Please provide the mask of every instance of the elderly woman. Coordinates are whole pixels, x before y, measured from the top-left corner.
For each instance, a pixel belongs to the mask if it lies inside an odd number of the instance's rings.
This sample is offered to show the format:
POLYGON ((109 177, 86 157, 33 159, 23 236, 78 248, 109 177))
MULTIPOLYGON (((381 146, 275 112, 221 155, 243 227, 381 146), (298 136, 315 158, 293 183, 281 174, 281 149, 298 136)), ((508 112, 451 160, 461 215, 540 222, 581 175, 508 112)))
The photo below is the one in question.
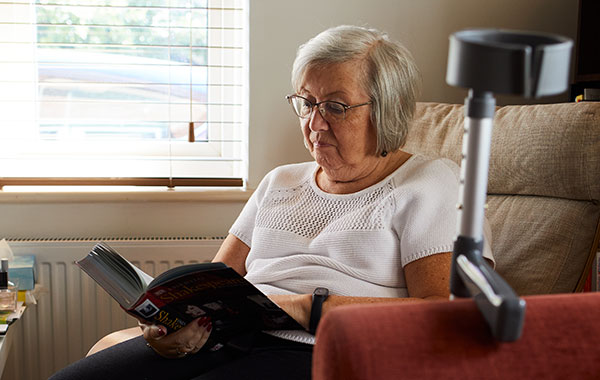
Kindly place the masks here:
MULTIPOLYGON (((229 265, 255 285, 312 333, 320 317, 339 304, 448 299, 451 253, 456 227, 456 203, 458 195, 457 166, 448 160, 433 160, 401 150, 414 112, 419 78, 418 71, 408 51, 379 31, 351 26, 341 26, 324 31, 300 47, 293 67, 292 82, 295 93, 286 98, 299 119, 305 144, 315 161, 276 168, 265 177, 239 216, 215 258, 229 265)), ((219 351, 201 350, 211 332, 211 324, 205 318, 167 336, 164 326, 141 324, 143 335, 91 355, 57 374, 55 379, 78 378, 237 379, 310 379, 313 335, 305 331, 247 335, 234 340, 219 351)), ((483 256, 492 258, 487 248, 483 256)))

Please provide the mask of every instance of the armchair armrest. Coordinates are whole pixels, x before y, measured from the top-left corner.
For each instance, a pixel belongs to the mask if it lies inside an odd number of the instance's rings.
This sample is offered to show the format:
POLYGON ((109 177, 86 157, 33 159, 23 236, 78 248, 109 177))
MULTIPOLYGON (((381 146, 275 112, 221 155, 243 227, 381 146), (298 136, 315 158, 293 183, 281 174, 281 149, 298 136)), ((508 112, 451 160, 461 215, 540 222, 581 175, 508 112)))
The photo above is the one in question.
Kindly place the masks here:
POLYGON ((596 378, 600 372, 600 352, 597 345, 600 340, 600 293, 524 296, 528 305, 522 336, 517 342, 504 343, 495 341, 491 335, 488 327, 472 299, 415 303, 398 303, 367 305, 355 305, 336 308, 325 315, 318 328, 313 363, 313 380, 347 379, 360 379, 482 379, 533 378, 556 379, 572 378, 583 379, 596 378))

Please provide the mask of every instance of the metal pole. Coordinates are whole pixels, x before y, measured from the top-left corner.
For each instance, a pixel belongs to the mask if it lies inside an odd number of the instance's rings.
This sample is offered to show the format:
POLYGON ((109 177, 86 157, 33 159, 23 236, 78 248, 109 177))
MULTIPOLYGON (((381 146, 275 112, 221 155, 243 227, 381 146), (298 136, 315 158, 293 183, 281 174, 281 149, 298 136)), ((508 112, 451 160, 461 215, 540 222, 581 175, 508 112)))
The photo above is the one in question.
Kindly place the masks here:
POLYGON ((487 190, 488 172, 493 121, 495 109, 495 99, 490 91, 475 91, 471 89, 465 101, 465 115, 461 170, 461 179, 458 208, 459 212, 458 235, 470 238, 478 242, 482 240, 483 235, 482 230, 487 190))

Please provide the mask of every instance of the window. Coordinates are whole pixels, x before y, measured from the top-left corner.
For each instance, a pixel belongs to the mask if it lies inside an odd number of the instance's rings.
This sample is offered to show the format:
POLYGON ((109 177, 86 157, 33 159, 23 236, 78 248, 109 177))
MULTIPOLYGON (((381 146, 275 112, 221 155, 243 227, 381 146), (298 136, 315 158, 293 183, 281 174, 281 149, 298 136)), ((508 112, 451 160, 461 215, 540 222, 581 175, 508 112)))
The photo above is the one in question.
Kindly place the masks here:
POLYGON ((181 185, 241 185, 246 176, 247 92, 247 0, 17 0, 0 2, 0 185, 13 184, 140 184, 176 186, 181 185))

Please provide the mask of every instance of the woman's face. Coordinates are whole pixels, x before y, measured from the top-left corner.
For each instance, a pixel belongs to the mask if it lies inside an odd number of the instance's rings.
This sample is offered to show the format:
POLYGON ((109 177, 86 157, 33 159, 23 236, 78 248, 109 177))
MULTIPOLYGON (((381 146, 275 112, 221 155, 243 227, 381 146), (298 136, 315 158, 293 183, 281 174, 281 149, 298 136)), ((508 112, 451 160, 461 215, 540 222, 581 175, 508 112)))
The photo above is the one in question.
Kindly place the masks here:
MULTIPOLYGON (((332 179, 343 181, 353 180, 357 175, 361 175, 376 156, 376 132, 370 121, 371 105, 367 105, 347 110, 345 119, 336 123, 329 122, 324 119, 315 107, 310 118, 300 120, 306 146, 315 160, 332 179)), ((340 102, 349 106, 365 103, 370 100, 368 95, 359 83, 362 77, 362 68, 359 61, 351 61, 343 63, 334 64, 308 69, 298 93, 313 103, 320 102, 327 100, 340 102)))

